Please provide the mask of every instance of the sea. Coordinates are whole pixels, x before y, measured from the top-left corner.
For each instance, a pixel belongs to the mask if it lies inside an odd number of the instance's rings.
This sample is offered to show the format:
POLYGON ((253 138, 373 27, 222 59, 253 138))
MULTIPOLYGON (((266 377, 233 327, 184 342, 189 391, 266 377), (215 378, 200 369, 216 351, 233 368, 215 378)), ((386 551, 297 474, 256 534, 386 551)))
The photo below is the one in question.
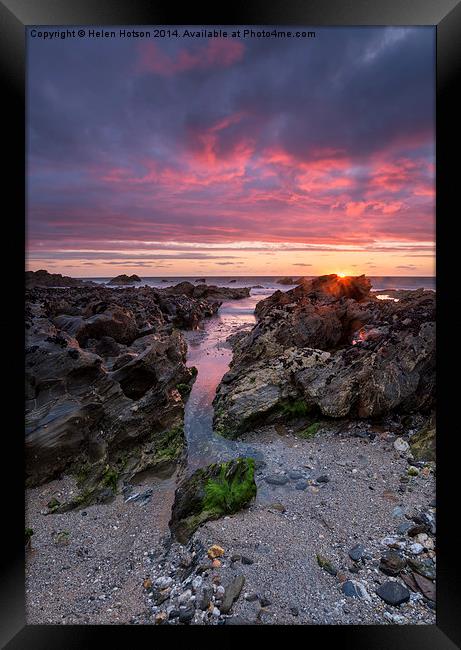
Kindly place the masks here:
MULTIPOLYGON (((251 294, 266 296, 277 290, 288 290, 297 285, 282 285, 277 282, 282 276, 196 276, 161 277, 141 277, 142 281, 134 286, 146 285, 158 288, 164 288, 186 281, 199 284, 198 280, 205 280, 206 284, 227 287, 251 287, 251 294)), ((436 285, 436 277, 410 276, 369 276, 372 284, 372 290, 383 291, 394 289, 401 290, 411 290, 422 288, 435 291, 436 285)), ((81 278, 103 284, 110 281, 110 277, 81 278)), ((309 279, 315 276, 303 276, 309 279)))

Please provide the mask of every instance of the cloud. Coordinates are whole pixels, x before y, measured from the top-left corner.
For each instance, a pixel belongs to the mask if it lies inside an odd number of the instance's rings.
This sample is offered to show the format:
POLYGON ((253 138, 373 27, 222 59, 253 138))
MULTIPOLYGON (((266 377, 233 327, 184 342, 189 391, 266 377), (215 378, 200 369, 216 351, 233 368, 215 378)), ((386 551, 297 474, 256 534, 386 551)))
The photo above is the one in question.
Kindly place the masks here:
POLYGON ((333 253, 348 245, 350 251, 402 252, 407 244, 413 254, 433 254, 426 244, 434 241, 434 32, 433 28, 318 28, 317 39, 230 39, 165 40, 143 42, 123 40, 58 40, 45 44, 30 38, 28 50, 28 248, 33 259, 89 260, 107 260, 114 253, 142 261, 141 250, 157 248, 148 259, 218 259, 205 246, 247 243, 239 252, 258 250, 251 242, 318 246, 333 253), (196 251, 183 247, 196 243, 196 251))

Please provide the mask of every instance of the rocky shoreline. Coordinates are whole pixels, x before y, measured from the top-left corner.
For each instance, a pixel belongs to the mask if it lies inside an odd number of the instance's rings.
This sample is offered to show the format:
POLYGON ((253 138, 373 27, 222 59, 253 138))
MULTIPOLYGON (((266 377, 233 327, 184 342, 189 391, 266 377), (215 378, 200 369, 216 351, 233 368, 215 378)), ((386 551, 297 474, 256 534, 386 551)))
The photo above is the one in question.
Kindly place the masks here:
POLYGON ((285 292, 279 291, 256 304, 256 326, 231 336, 233 358, 228 372, 223 376, 214 399, 216 432, 228 438, 251 442, 252 456, 185 474, 187 455, 183 425, 185 404, 195 378, 194 369, 187 367, 187 346, 181 330, 197 328, 203 319, 215 315, 223 301, 249 297, 250 290, 184 282, 170 288, 87 286, 63 288, 36 287, 28 289, 26 307, 27 432, 26 449, 28 492, 26 525, 34 532, 27 560, 28 623, 276 624, 432 624, 435 620, 435 293, 426 290, 400 292, 391 300, 379 300, 366 277, 321 276, 285 292))

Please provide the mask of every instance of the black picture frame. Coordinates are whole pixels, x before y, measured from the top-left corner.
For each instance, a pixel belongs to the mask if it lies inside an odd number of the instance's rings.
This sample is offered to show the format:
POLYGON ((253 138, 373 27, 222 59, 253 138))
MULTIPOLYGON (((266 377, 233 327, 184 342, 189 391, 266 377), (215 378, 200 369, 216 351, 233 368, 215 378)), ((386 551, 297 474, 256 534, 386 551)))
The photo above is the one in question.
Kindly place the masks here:
POLYGON ((447 650, 460 646, 458 563, 458 534, 452 529, 458 518, 451 503, 459 462, 450 450, 458 429, 453 406, 456 402, 456 382, 450 378, 449 365, 459 368, 454 358, 453 329, 458 324, 453 315, 456 286, 453 282, 456 241, 450 235, 457 208, 454 193, 457 183, 460 101, 458 96, 461 67, 461 0, 291 0, 234 2, 206 9, 191 3, 184 10, 150 0, 2 0, 0 4, 0 53, 5 131, 13 136, 11 149, 3 149, 6 163, 3 198, 12 200, 4 221, 4 254, 9 253, 10 261, 4 262, 6 299, 1 320, 4 348, 7 353, 4 370, 7 381, 4 415, 2 477, 4 486, 1 511, 3 530, 2 570, 0 584, 0 641, 8 650, 69 648, 82 648, 111 643, 171 643, 177 634, 187 634, 187 643, 194 647, 205 628, 180 627, 151 630, 149 626, 27 626, 25 617, 23 524, 24 520, 23 421, 23 334, 24 313, 23 292, 25 237, 25 67, 26 27, 34 25, 187 25, 303 25, 307 26, 364 25, 434 25, 437 33, 437 125, 436 129, 437 183, 436 231, 437 238, 438 362, 438 458, 437 491, 438 511, 437 626, 324 626, 303 628, 292 626, 263 628, 211 627, 200 642, 229 645, 235 643, 235 636, 284 635, 301 631, 307 643, 338 643, 340 648, 447 650), (445 373, 443 359, 450 360, 445 373))

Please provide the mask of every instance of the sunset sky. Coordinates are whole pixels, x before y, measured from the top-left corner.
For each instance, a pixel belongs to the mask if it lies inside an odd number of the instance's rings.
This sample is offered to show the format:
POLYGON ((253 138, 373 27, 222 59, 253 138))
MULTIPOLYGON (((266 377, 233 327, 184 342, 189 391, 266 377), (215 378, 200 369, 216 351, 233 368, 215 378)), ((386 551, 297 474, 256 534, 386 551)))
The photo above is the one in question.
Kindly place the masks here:
POLYGON ((434 28, 317 28, 315 39, 59 39, 48 41, 28 37, 28 268, 84 277, 111 276, 125 272, 148 276, 215 275, 312 275, 336 272, 376 275, 434 275, 434 177, 435 29, 434 28))

